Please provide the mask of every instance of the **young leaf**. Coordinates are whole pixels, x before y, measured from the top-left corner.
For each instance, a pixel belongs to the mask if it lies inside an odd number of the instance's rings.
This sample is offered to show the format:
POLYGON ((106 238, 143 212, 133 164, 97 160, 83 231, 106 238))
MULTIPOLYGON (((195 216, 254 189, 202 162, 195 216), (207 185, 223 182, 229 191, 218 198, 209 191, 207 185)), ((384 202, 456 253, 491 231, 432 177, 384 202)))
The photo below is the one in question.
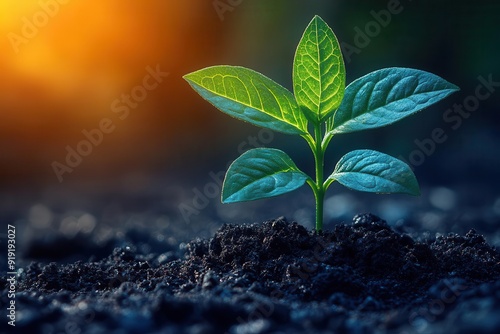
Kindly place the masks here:
POLYGON ((356 150, 348 153, 340 159, 329 179, 334 180, 349 188, 360 191, 383 193, 403 193, 418 196, 420 192, 417 180, 409 166, 400 160, 386 154, 371 150, 356 150))
POLYGON ((256 125, 289 134, 303 134, 307 132, 307 120, 298 106, 292 93, 266 76, 247 68, 235 66, 213 66, 193 72, 184 76, 193 89, 198 92, 201 96, 223 112, 229 115, 256 125))
POLYGON ((390 124, 421 110, 441 100, 460 88, 435 75, 424 71, 406 68, 387 68, 372 72, 352 82, 346 89, 342 103, 334 115, 327 123, 327 132, 334 134, 352 132, 384 126, 390 124))
POLYGON ((298 169, 289 156, 281 150, 265 148, 256 148, 248 151, 244 153, 231 164, 227 172, 223 183, 222 196, 222 203, 228 203, 253 200, 263 198, 272 197, 292 191, 302 186, 309 177, 298 169))
POLYGON ((295 54, 293 69, 293 79, 294 93, 298 103, 305 107, 303 111, 307 112, 310 119, 320 122, 330 116, 341 103, 344 94, 345 84, 345 67, 340 47, 336 37, 331 29, 319 16, 315 16, 306 29, 300 41, 295 54))

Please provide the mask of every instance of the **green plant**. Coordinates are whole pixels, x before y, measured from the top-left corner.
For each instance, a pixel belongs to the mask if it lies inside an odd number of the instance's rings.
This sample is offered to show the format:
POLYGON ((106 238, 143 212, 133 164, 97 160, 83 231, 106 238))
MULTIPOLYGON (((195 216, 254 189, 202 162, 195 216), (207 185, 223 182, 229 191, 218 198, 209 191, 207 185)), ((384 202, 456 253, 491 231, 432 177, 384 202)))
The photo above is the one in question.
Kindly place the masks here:
POLYGON ((184 76, 193 89, 221 111, 241 120, 288 134, 299 135, 306 140, 312 151, 315 163, 315 179, 302 172, 285 152, 270 148, 257 148, 245 152, 231 164, 226 174, 222 191, 222 202, 226 203, 253 200, 275 196, 292 191, 307 183, 312 189, 316 202, 316 230, 321 230, 323 222, 323 202, 326 190, 335 180, 353 190, 383 193, 404 193, 418 196, 420 192, 415 175, 405 163, 391 156, 372 150, 355 150, 344 155, 336 165, 332 174, 324 179, 324 159, 327 146, 334 135, 385 126, 423 109, 457 91, 458 87, 433 74, 419 70, 406 68, 388 68, 375 71, 356 80, 345 88, 345 67, 339 43, 332 30, 319 16, 315 16, 306 29, 296 50, 293 66, 293 94, 279 84, 259 73, 243 67, 231 66, 215 66, 202 69, 184 76))

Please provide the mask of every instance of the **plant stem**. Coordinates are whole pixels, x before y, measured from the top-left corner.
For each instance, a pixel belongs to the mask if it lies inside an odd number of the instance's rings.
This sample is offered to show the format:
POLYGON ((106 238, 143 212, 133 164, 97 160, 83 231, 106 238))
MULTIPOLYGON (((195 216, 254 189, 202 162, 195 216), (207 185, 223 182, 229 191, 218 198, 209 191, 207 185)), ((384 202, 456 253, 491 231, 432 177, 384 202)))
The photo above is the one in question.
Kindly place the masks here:
POLYGON ((315 171, 316 177, 314 181, 309 177, 307 181, 313 192, 316 204, 316 209, 315 213, 316 219, 315 227, 318 232, 322 230, 323 222, 324 198, 326 190, 332 181, 323 182, 324 174, 324 158, 326 147, 331 136, 329 137, 325 143, 325 138, 322 138, 321 124, 319 122, 314 124, 314 139, 310 133, 302 136, 306 141, 310 147, 314 157, 315 165, 315 171))
POLYGON ((324 208, 323 205, 325 192, 325 188, 323 182, 324 174, 324 151, 322 145, 322 136, 321 125, 318 123, 314 125, 315 141, 315 146, 313 150, 313 154, 315 159, 315 164, 316 178, 315 187, 313 187, 313 190, 316 202, 316 231, 321 232, 323 224, 323 212, 324 208))

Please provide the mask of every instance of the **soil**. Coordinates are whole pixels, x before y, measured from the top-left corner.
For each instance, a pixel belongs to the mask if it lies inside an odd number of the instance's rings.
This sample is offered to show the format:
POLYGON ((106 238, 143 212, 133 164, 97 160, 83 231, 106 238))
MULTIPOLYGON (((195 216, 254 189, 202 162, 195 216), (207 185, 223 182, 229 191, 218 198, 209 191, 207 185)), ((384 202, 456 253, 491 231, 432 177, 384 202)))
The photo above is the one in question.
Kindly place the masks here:
MULTIPOLYGON (((332 229, 317 233, 282 217, 260 223, 241 225, 224 224, 212 237, 178 244, 168 244, 140 230, 132 229, 103 241, 96 241, 96 235, 79 233, 71 239, 55 238, 31 245, 25 252, 26 258, 37 259, 18 271, 15 332, 5 321, 0 322, 0 332, 37 333, 363 333, 499 333, 500 326, 500 252, 472 229, 463 235, 449 234, 431 238, 405 231, 403 227, 390 226, 374 214, 355 215, 351 223, 337 225, 332 229), (72 255, 78 253, 80 261, 72 261, 72 255)), ((6 277, 2 274, 1 285, 3 310, 8 301, 6 277)))

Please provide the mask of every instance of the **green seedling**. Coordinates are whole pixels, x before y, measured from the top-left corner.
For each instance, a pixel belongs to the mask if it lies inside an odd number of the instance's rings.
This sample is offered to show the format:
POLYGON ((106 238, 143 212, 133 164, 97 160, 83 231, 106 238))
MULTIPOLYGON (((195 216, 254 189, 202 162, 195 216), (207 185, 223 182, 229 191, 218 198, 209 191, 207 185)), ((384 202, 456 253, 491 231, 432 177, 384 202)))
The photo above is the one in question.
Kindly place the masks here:
POLYGON ((415 113, 441 100, 456 91, 458 87, 433 74, 415 69, 394 67, 374 71, 354 81, 345 88, 345 67, 339 43, 333 31, 319 16, 315 16, 307 27, 297 47, 293 64, 293 93, 264 75, 244 67, 232 66, 213 66, 196 71, 184 76, 193 89, 222 112, 241 120, 266 128, 288 134, 301 136, 307 142, 313 153, 315 165, 315 179, 301 171, 287 154, 281 150, 269 148, 256 148, 245 152, 231 164, 225 176, 222 189, 222 203, 228 203, 255 200, 279 195, 295 190, 306 183, 312 188, 316 203, 316 231, 322 230, 323 220, 323 203, 326 190, 335 181, 353 190, 381 193, 403 193, 417 196, 421 193, 415 176, 407 164, 391 156, 372 150, 356 150, 348 153, 339 160, 331 174, 324 179, 324 161, 326 148, 335 135, 386 126, 415 113))

